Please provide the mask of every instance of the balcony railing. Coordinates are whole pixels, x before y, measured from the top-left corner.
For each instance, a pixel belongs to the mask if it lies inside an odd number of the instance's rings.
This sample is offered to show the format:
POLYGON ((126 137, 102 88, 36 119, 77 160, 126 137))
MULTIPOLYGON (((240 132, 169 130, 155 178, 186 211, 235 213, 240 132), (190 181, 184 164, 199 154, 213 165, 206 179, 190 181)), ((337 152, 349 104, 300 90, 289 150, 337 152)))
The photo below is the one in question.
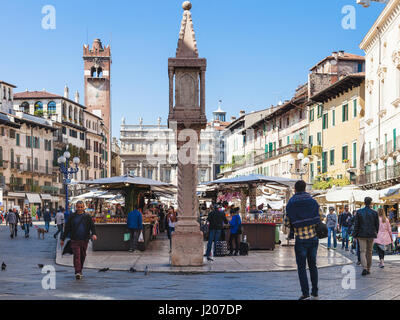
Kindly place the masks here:
MULTIPOLYGON (((43 174, 52 175, 52 172, 53 168, 49 166, 50 167, 42 166, 35 166, 29 165, 25 163, 14 163, 14 168, 22 173, 32 172, 32 170, 34 174, 43 174)), ((10 167, 13 168, 13 166, 10 167)))
POLYGON ((362 185, 366 184, 370 184, 385 181, 391 179, 399 178, 400 176, 400 164, 398 164, 394 166, 388 166, 384 168, 378 170, 372 171, 368 173, 360 175, 357 180, 357 183, 362 185))

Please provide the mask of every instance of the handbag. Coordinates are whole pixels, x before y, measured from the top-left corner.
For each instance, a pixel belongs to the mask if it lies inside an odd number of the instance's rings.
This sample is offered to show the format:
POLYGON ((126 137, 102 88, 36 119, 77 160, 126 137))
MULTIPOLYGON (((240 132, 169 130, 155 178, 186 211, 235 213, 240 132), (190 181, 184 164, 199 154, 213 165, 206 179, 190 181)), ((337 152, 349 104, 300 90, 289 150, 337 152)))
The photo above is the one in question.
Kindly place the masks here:
POLYGON ((316 226, 316 230, 317 236, 319 239, 323 239, 328 237, 328 230, 327 225, 322 222, 319 222, 316 226))
POLYGON ((130 240, 130 233, 125 233, 124 236, 124 240, 125 242, 130 240))

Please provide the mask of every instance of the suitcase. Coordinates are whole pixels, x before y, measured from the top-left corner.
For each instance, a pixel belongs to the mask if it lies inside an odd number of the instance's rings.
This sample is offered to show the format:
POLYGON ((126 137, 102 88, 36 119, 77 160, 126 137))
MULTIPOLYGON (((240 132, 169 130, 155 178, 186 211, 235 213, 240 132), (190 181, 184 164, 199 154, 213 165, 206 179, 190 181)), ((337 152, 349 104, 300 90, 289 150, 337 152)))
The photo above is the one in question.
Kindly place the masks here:
POLYGON ((228 245, 226 241, 219 241, 217 242, 216 243, 216 249, 215 256, 221 257, 224 256, 228 255, 228 245))
POLYGON ((245 242, 241 242, 240 245, 239 255, 240 254, 242 256, 248 255, 249 250, 250 248, 249 243, 245 242))

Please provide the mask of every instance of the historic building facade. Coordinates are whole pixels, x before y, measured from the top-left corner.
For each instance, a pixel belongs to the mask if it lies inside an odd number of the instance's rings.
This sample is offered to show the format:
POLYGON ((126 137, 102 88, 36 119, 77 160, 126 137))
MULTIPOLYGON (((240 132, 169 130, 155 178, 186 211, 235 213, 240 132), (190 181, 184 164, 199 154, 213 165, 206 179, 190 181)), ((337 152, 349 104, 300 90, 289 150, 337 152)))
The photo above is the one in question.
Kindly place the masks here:
POLYGON ((359 183, 364 189, 381 189, 400 183, 399 149, 400 115, 399 109, 400 102, 400 0, 391 0, 384 9, 361 43, 360 48, 365 51, 366 57, 366 103, 365 126, 365 147, 364 151, 365 163, 365 172, 360 176, 359 183))
POLYGON ((309 182, 312 183, 317 180, 337 179, 347 183, 356 184, 357 178, 363 168, 363 155, 362 151, 364 146, 363 131, 364 123, 363 119, 365 111, 365 77, 364 73, 358 73, 343 77, 332 85, 311 97, 308 109, 309 131, 309 143, 310 147, 305 153, 311 160, 309 168, 309 182))

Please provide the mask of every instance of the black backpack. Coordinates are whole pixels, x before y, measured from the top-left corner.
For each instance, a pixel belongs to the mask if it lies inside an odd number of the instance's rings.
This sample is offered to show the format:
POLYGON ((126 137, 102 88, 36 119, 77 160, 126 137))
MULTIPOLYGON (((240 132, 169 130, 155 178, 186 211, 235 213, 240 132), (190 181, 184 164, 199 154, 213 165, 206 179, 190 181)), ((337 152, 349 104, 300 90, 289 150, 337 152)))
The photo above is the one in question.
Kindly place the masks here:
POLYGON ((316 225, 315 229, 316 228, 317 237, 320 239, 323 239, 328 237, 328 229, 325 223, 321 222, 320 222, 316 225))

